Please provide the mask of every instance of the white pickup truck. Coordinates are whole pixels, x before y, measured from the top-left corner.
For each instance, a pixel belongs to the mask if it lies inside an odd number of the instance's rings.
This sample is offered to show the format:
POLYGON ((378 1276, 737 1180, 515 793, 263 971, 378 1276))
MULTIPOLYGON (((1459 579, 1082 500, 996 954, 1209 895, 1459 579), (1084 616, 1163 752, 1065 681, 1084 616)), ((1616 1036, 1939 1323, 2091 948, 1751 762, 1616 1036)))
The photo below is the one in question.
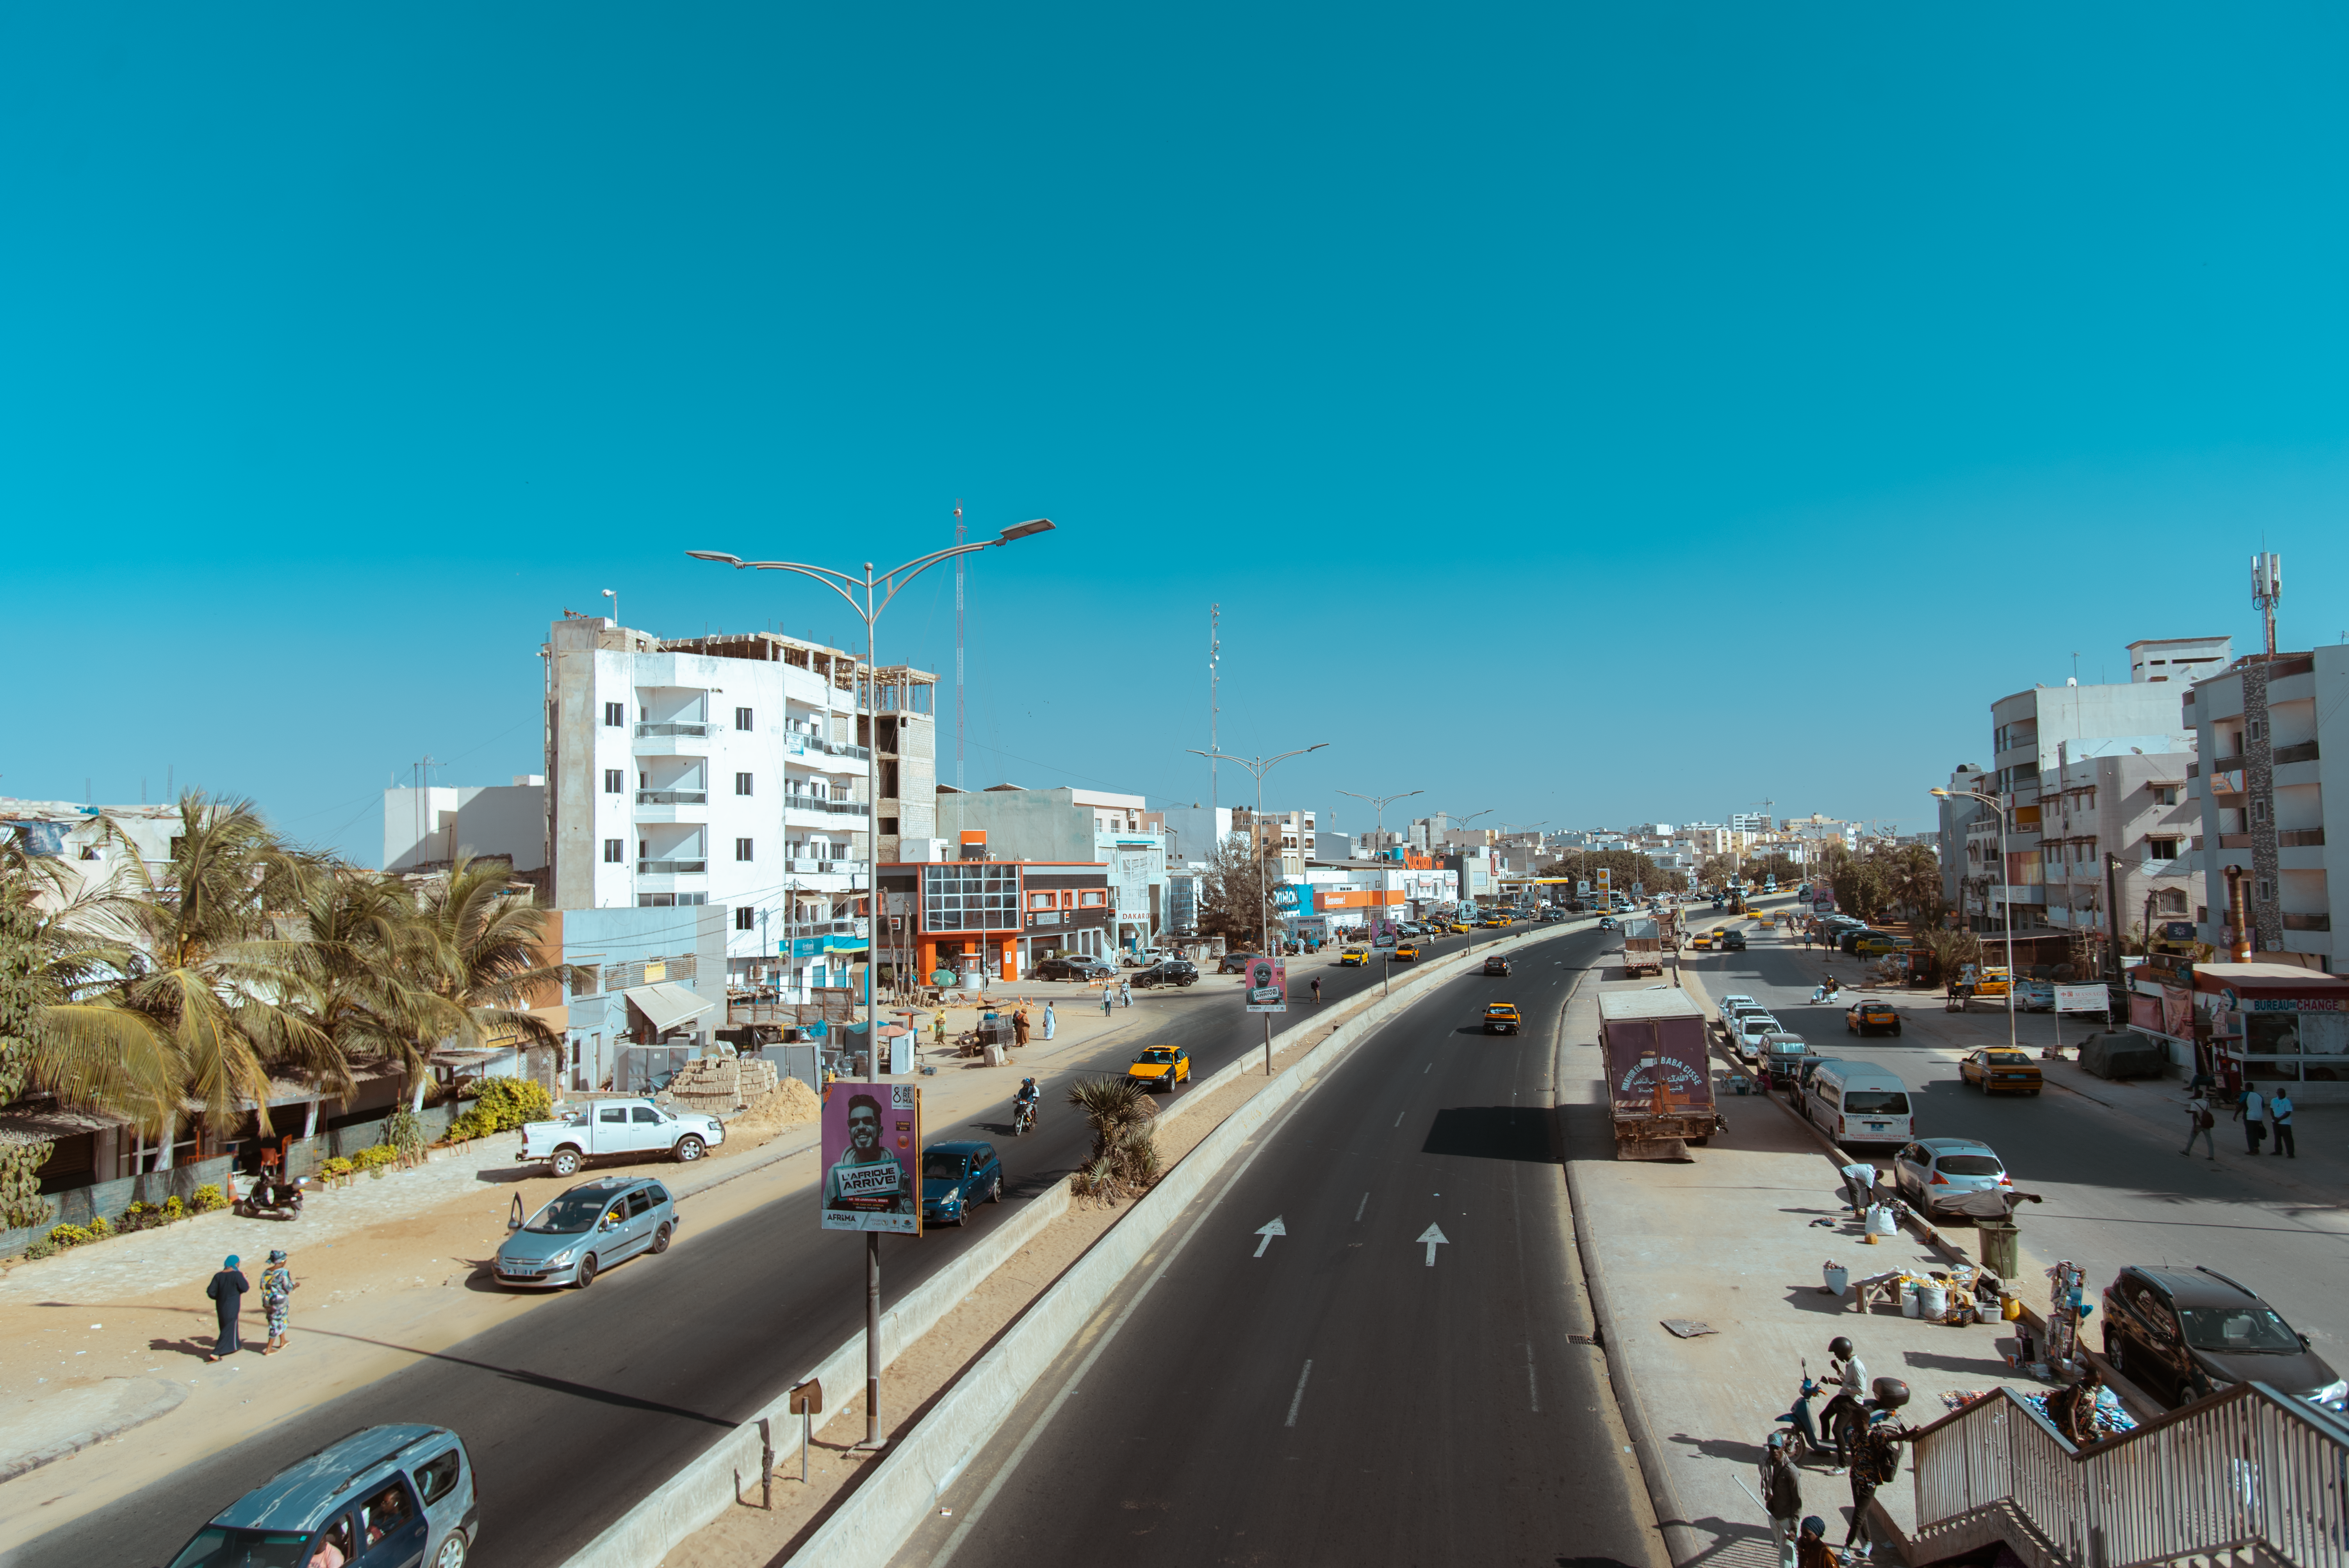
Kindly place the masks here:
POLYGON ((643 1099, 595 1100, 560 1120, 526 1123, 518 1161, 545 1163, 553 1175, 566 1178, 575 1174, 589 1159, 667 1155, 684 1163, 697 1161, 724 1139, 724 1128, 718 1119, 703 1113, 674 1110, 643 1099))

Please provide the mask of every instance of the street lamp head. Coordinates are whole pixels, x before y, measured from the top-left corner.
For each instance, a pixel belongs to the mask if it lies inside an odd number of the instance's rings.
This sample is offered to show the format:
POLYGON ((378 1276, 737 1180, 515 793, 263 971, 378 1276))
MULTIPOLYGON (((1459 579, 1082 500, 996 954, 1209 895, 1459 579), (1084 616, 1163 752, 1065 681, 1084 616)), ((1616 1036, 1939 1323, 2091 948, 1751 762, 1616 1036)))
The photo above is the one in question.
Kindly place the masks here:
POLYGON ((1945 788, 1934 787, 1928 791, 1932 796, 1940 798, 1949 798, 1951 792, 1945 788))
POLYGON ((1054 530, 1056 525, 1050 519, 1036 519, 1019 523, 1001 531, 997 543, 1007 543, 1027 536, 1054 530))
POLYGON ((730 553, 708 551, 690 550, 686 552, 690 558, 729 564, 741 570, 746 564, 742 558, 730 553))

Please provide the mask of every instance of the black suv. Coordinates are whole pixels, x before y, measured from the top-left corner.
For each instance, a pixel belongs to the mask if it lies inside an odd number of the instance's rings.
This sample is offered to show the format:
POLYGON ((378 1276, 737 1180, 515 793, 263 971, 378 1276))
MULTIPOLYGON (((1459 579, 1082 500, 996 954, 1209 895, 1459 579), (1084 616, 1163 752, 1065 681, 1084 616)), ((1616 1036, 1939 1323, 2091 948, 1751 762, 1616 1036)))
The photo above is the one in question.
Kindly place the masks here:
POLYGON ((1167 958, 1143 968, 1131 977, 1131 984, 1136 988, 1147 988, 1162 985, 1185 986, 1195 984, 1200 975, 1196 966, 1187 959, 1167 958))
POLYGON ((2216 1271, 2128 1266, 2103 1292, 2105 1354, 2114 1367, 2141 1387, 2176 1407, 2239 1382, 2264 1382, 2285 1395, 2337 1404, 2349 1391, 2335 1373, 2277 1313, 2253 1292, 2216 1271))
POLYGON ((1218 964, 1217 974, 1221 975, 1245 972, 1248 963, 1261 955, 1250 950, 1242 949, 1226 953, 1218 964))
POLYGON ((1035 977, 1043 980, 1088 980, 1114 978, 1118 972, 1113 965, 1098 959, 1079 955, 1052 955, 1039 961, 1034 969, 1035 977))
POLYGON ((1482 972, 1487 975, 1507 976, 1511 972, 1509 959, 1506 956, 1497 954, 1485 959, 1482 972))
POLYGON ((1747 943, 1744 933, 1730 929, 1721 934, 1714 944, 1717 950, 1742 952, 1746 950, 1747 943))

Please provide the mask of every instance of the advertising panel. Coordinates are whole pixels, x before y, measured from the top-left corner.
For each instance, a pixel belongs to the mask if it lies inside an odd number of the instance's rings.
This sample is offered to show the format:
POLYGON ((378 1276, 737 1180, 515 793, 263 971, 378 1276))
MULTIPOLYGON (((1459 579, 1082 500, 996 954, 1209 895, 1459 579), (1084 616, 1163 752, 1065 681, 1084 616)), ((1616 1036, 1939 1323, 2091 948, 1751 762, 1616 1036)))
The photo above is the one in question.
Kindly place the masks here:
POLYGON ((2054 988, 2054 1007, 2058 1013, 2084 1013, 2105 1014, 2109 1008, 2109 995, 2107 987, 2102 985, 2056 985, 2054 988))
POLYGON ((1247 1011, 1250 1013, 1283 1013, 1287 1012, 1285 961, 1281 956, 1259 956, 1249 959, 1242 975, 1247 993, 1247 1011))
POLYGON ((921 1147, 920 1089, 910 1083, 834 1081, 824 1089, 821 1119, 821 1150, 825 1169, 821 1199, 821 1228, 829 1231, 874 1232, 915 1235, 922 1234, 918 1177, 921 1147))

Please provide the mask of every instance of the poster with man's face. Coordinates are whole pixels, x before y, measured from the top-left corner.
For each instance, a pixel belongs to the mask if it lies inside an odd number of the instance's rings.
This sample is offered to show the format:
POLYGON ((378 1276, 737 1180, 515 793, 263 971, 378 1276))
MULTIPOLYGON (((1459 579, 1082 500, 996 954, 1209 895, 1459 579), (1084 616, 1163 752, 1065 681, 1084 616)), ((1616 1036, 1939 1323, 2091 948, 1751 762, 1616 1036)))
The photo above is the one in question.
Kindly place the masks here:
POLYGON ((1247 990, 1246 1011, 1252 1013, 1286 1012, 1285 959, 1268 955, 1250 958, 1243 976, 1247 990))
POLYGON ((825 1168, 821 1198, 821 1229, 920 1235, 922 1233, 919 1177, 921 1140, 919 1088, 911 1084, 834 1081, 825 1088, 821 1119, 823 1158, 825 1168))

